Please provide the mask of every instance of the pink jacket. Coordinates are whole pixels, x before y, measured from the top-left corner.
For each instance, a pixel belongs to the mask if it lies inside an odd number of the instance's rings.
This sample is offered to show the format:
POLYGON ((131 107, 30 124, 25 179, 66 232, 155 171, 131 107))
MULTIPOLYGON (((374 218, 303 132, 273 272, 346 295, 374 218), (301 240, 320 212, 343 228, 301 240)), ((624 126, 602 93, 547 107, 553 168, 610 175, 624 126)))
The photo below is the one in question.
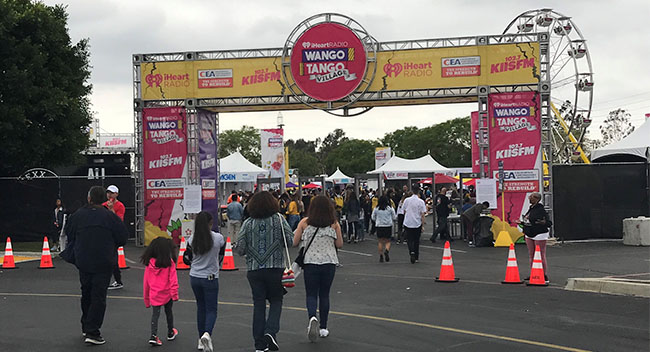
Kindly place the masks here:
POLYGON ((159 268, 155 266, 155 259, 153 258, 149 260, 149 264, 145 269, 143 283, 143 297, 145 305, 147 308, 151 306, 163 306, 171 300, 175 301, 179 299, 178 290, 178 282, 175 265, 172 261, 172 266, 165 268, 159 268))

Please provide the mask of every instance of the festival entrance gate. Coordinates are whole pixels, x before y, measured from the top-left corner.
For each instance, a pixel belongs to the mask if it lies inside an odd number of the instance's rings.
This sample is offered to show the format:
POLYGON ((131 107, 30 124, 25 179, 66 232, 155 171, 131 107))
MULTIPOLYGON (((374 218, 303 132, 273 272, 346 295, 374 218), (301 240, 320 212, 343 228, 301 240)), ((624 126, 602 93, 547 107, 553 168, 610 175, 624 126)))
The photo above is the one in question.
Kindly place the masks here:
MULTIPOLYGON (((504 160, 507 168, 517 171, 509 162, 524 154, 539 160, 533 167, 538 179, 534 180, 544 195, 545 204, 552 204, 550 176, 542 188, 541 155, 553 156, 550 114, 551 73, 549 67, 553 48, 549 46, 550 34, 546 32, 522 32, 465 37, 379 42, 354 20, 344 15, 328 13, 310 17, 296 27, 281 48, 170 53, 133 55, 134 99, 136 143, 136 243, 141 246, 154 237, 174 230, 172 225, 184 217, 183 190, 184 185, 203 185, 203 206, 216 199, 214 185, 218 179, 218 159, 216 151, 220 112, 236 112, 319 109, 331 114, 347 116, 363 113, 374 107, 472 102, 478 102, 477 136, 478 170, 482 177, 491 177, 496 168, 495 159, 504 160), (497 128, 506 133, 523 129, 538 134, 536 145, 506 145, 504 150, 493 150, 490 135, 497 128), (517 102, 524 94, 532 103, 522 105, 517 102)), ((513 211, 513 222, 520 214, 523 203, 513 211)), ((548 167, 552 158, 545 158, 543 162, 548 167)))

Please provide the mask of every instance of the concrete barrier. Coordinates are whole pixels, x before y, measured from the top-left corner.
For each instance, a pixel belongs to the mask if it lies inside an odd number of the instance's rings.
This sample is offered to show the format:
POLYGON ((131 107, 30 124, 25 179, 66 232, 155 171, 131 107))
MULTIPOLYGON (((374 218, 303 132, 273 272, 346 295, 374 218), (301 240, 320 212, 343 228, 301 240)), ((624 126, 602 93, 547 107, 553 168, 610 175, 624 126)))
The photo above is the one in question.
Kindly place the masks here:
POLYGON ((646 280, 635 280, 615 278, 569 278, 565 287, 566 290, 589 292, 608 294, 636 296, 650 298, 650 281, 646 280))
POLYGON ((637 218, 628 218, 623 220, 623 242, 625 245, 638 246, 650 246, 650 218, 644 217, 639 217, 637 218))

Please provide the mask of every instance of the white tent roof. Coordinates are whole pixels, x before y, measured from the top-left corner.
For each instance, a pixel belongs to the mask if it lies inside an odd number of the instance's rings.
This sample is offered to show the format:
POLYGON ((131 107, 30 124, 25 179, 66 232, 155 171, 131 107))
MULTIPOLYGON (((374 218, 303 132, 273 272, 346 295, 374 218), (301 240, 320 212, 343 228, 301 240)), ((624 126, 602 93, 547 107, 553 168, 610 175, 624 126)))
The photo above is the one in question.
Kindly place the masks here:
POLYGON ((444 173, 454 171, 443 166, 433 159, 428 153, 427 155, 416 159, 407 159, 396 156, 394 156, 390 159, 384 165, 377 169, 369 172, 372 174, 391 172, 403 172, 414 173, 435 172, 444 173))
POLYGON ((650 148, 650 118, 647 118, 645 122, 641 126, 636 129, 629 135, 621 140, 601 148, 594 150, 591 155, 592 161, 607 156, 617 154, 632 155, 640 157, 645 159, 648 148, 650 148))
POLYGON ((260 173, 261 174, 268 175, 269 171, 262 168, 250 162, 239 152, 236 152, 219 160, 220 166, 221 181, 255 181, 260 173), (224 178, 223 175, 233 175, 233 178, 224 178))
POLYGON ((337 167, 336 171, 333 174, 326 178, 326 181, 328 181, 336 183, 351 183, 355 180, 346 175, 337 167))

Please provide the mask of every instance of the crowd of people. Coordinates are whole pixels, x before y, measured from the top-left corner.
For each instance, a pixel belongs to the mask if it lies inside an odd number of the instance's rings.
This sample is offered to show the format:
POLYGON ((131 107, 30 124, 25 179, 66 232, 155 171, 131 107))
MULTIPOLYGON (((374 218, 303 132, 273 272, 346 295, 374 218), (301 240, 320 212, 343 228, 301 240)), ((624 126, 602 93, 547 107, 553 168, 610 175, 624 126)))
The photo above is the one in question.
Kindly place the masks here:
MULTIPOLYGON (((329 336, 328 321, 330 306, 330 291, 339 262, 338 251, 344 245, 344 233, 348 243, 363 241, 366 232, 377 235, 379 262, 390 262, 391 242, 407 243, 411 264, 419 261, 419 244, 425 217, 435 209, 438 226, 430 240, 442 239, 451 240, 445 218, 455 206, 454 192, 442 187, 434 197, 431 190, 414 187, 410 190, 405 186, 398 192, 391 187, 380 195, 370 190, 359 190, 359 198, 353 188, 334 188, 323 194, 318 190, 301 193, 263 191, 241 196, 235 192, 231 194, 227 208, 228 230, 235 241, 235 250, 245 257, 248 281, 251 289, 253 304, 252 333, 256 352, 277 351, 283 295, 287 292, 283 284, 288 266, 289 244, 301 249, 307 313, 307 337, 312 342, 329 336)), ((78 267, 81 285, 82 331, 85 343, 98 345, 106 343, 100 332, 106 307, 107 290, 112 276, 121 284, 117 263, 116 249, 126 243, 127 233, 116 187, 93 186, 88 193, 88 205, 73 213, 64 229, 68 244, 60 256, 78 267)), ((212 230, 215 219, 209 212, 200 212, 195 219, 195 231, 189 239, 187 251, 191 254, 190 283, 196 302, 198 350, 213 352, 212 332, 217 318, 219 287, 219 270, 226 243, 223 235, 212 230)), ((163 344, 158 335, 158 322, 161 310, 165 311, 167 326, 166 340, 173 341, 180 332, 174 327, 173 302, 179 299, 175 260, 179 257, 177 245, 169 238, 158 237, 152 241, 141 256, 141 262, 145 267, 143 279, 143 299, 146 308, 152 307, 150 345, 159 346, 163 344)), ((540 201, 539 192, 529 195, 530 208, 521 221, 531 262, 536 245, 541 248, 542 262, 546 274, 545 244, 548 237, 549 217, 540 201)), ((468 230, 467 239, 471 242, 472 224, 490 207, 487 202, 474 204, 472 190, 462 193, 467 200, 461 216, 468 230)), ((57 202, 56 218, 63 207, 57 202)))

